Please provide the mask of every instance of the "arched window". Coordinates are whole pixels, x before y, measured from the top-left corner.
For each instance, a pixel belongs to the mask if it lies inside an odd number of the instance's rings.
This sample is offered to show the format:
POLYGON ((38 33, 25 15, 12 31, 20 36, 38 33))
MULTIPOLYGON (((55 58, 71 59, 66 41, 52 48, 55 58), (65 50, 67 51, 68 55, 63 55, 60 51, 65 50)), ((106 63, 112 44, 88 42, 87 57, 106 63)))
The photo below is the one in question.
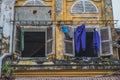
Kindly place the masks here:
POLYGON ((25 6, 45 6, 45 4, 40 0, 29 0, 25 2, 24 5, 25 6))
POLYGON ((80 0, 76 2, 72 5, 71 9, 71 13, 77 14, 84 13, 98 13, 98 9, 95 4, 88 0, 80 0))

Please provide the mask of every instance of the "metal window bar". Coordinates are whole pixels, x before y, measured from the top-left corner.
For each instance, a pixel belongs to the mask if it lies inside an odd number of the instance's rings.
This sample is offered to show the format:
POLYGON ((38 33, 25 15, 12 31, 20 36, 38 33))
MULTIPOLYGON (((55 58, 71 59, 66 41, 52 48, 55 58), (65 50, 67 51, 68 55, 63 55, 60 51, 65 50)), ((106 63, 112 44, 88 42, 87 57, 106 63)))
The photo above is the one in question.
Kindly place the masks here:
POLYGON ((44 26, 45 25, 52 25, 53 23, 53 21, 27 21, 24 20, 20 21, 13 21, 11 22, 15 22, 16 25, 30 25, 35 26, 40 25, 44 26))
POLYGON ((103 24, 106 26, 112 24, 117 24, 118 20, 85 20, 87 21, 83 20, 78 21, 77 19, 77 21, 71 20, 63 20, 61 21, 57 21, 57 24, 60 25, 65 25, 63 24, 70 25, 74 25, 85 24, 89 24, 97 25, 100 24, 98 25, 103 24))
POLYGON ((29 20, 31 21, 25 20, 17 20, 19 21, 15 20, 17 21, 11 21, 9 22, 13 22, 17 25, 28 25, 35 26, 39 25, 37 26, 42 25, 42 26, 45 25, 53 25, 53 23, 57 25, 79 25, 84 23, 85 24, 99 25, 105 25, 103 26, 113 25, 118 23, 118 20, 85 20, 87 21, 83 20, 78 21, 77 19, 77 21, 71 20, 64 20, 54 21, 50 20, 46 21, 45 19, 45 21, 41 20, 37 21, 39 20, 33 21, 29 20))

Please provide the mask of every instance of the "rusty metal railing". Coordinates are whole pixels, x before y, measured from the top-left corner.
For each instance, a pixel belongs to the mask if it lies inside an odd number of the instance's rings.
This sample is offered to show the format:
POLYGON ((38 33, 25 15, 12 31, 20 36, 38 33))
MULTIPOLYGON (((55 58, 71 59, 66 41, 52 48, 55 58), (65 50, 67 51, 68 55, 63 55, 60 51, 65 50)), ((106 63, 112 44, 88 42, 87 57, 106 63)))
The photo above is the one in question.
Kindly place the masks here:
POLYGON ((17 21, 9 21, 12 22, 17 25, 26 25, 37 26, 50 25, 56 24, 57 25, 79 25, 84 23, 85 24, 92 25, 90 24, 95 25, 104 25, 105 26, 117 24, 118 20, 61 20, 57 21, 47 20, 43 21, 45 20, 34 20, 36 21, 28 20, 30 21, 26 20, 17 20, 19 21, 15 20, 17 21))

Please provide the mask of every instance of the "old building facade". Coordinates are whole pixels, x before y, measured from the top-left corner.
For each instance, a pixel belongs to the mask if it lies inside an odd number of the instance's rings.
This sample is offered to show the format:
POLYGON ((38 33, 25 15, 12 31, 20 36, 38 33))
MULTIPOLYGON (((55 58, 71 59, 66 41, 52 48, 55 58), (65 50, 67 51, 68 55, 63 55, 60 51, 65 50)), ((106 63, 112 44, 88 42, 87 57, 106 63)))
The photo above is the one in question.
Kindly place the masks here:
MULTIPOLYGON (((92 55, 93 54, 91 50, 90 55, 82 55, 82 56, 89 57, 106 57, 118 59, 118 55, 117 48, 113 48, 113 41, 115 41, 114 34, 114 23, 112 11, 112 5, 111 0, 5 0, 1 1, 1 2, 1 20, 0 25, 3 31, 2 35, 3 34, 1 42, 1 56, 5 54, 8 54, 13 55, 13 58, 22 59, 33 58, 46 58, 50 60, 65 60, 69 59, 70 60, 73 58, 77 57, 81 57, 81 56, 77 56, 75 52, 74 32, 73 33, 73 38, 71 39, 66 39, 61 29, 62 26, 65 25, 69 28, 73 28, 74 31, 80 25, 85 24, 86 26, 87 35, 90 37, 86 40, 92 39, 91 35, 90 35, 93 31, 94 28, 97 28, 100 35, 100 50, 97 56, 92 55)), ((88 47, 91 44, 87 44, 88 47)), ((22 64, 22 62, 19 63, 22 64)))

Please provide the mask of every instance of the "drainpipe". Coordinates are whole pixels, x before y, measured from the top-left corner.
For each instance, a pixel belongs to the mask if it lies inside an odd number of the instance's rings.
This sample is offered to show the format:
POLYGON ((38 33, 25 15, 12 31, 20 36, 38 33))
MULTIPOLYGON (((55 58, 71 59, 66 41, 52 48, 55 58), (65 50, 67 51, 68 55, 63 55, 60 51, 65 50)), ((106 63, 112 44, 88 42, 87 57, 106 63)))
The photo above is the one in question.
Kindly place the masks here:
MULTIPOLYGON (((11 23, 11 30, 10 31, 11 33, 10 33, 10 46, 9 46, 9 53, 5 53, 2 56, 0 56, 0 77, 1 77, 1 73, 2 73, 2 62, 4 58, 12 55, 12 48, 13 48, 13 33, 14 33, 14 30, 13 31, 14 27, 13 27, 13 23, 11 23)), ((17 0, 13 0, 13 4, 15 4, 15 3, 17 0)), ((14 8, 13 8, 13 11, 14 11, 14 8)), ((14 6, 13 6, 14 7, 14 6)))
POLYGON ((2 68, 2 62, 4 58, 12 55, 12 49, 13 43, 12 45, 13 37, 13 26, 11 26, 10 41, 9 52, 10 53, 4 53, 0 58, 0 76, 1 78, 2 68))

